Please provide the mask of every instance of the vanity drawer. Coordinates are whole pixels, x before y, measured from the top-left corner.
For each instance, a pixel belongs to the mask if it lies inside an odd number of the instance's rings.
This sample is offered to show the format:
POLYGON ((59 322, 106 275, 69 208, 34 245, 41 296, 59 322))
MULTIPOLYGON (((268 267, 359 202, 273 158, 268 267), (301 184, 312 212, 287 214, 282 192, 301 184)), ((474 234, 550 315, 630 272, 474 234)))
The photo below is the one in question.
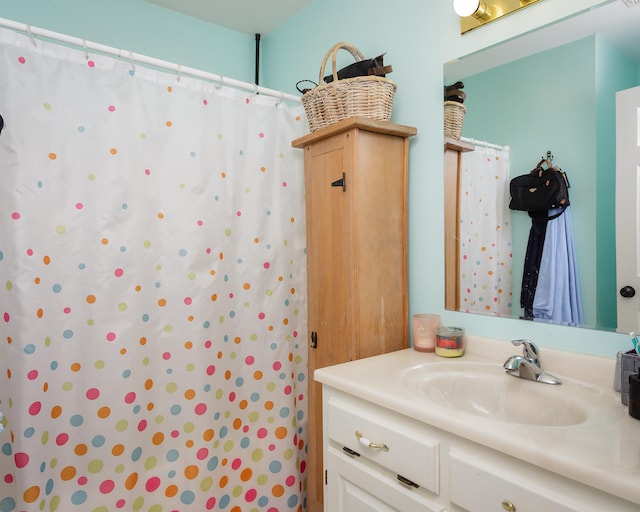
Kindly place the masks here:
POLYGON ((327 402, 326 419, 327 436, 330 441, 355 452, 361 457, 370 460, 433 493, 439 494, 439 450, 440 444, 438 439, 425 433, 424 428, 420 429, 394 415, 358 402, 344 401, 332 395, 327 402))
MULTIPOLYGON (((575 495, 572 489, 568 488, 561 492, 556 489, 551 489, 542 482, 533 478, 527 478, 514 472, 495 461, 489 461, 472 456, 466 452, 452 450, 450 454, 450 502, 470 512, 589 512, 605 512, 603 509, 592 508, 587 501, 573 499, 575 495)), ((615 507, 605 511, 616 510, 615 507)))
POLYGON ((428 498, 420 491, 398 484, 397 480, 388 474, 360 463, 359 458, 350 457, 340 450, 332 446, 327 449, 326 465, 330 476, 327 485, 327 497, 325 503, 325 510, 335 512, 441 512, 445 510, 442 505, 428 498))

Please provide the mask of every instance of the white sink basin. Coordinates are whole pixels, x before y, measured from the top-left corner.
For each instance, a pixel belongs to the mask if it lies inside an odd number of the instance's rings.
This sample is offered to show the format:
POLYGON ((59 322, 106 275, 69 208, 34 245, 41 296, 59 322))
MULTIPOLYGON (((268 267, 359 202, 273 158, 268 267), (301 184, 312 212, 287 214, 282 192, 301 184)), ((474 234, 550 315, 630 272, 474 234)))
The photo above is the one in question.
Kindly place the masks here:
POLYGON ((587 420, 594 400, 600 393, 598 389, 586 384, 573 381, 565 382, 561 385, 549 385, 507 375, 500 364, 457 361, 419 365, 404 372, 402 378, 405 385, 410 389, 419 393, 432 403, 449 409, 506 422, 521 424, 543 426, 568 426, 582 423, 587 420))

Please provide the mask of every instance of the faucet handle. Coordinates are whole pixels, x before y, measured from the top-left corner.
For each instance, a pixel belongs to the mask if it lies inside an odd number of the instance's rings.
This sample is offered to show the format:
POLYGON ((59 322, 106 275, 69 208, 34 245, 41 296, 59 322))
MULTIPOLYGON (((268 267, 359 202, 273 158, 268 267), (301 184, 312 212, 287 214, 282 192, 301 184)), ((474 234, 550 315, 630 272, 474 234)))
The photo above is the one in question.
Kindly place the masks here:
POLYGON ((534 343, 529 340, 523 339, 518 339, 510 341, 515 346, 523 346, 523 356, 534 364, 540 368, 542 367, 540 352, 538 348, 534 343))

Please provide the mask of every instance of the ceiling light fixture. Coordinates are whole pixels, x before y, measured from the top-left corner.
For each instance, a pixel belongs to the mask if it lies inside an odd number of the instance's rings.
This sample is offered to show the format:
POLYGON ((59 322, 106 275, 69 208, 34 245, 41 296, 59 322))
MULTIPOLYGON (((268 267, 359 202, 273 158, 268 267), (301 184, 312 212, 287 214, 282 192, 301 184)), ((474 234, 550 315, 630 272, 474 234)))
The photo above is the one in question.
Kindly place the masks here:
POLYGON ((461 19, 461 34, 495 20, 522 8, 536 3, 541 0, 490 0, 486 1, 478 0, 453 0, 453 7, 455 12, 461 19))
POLYGON ((477 19, 490 18, 491 14, 490 8, 488 7, 486 3, 479 0, 454 0, 453 4, 455 13, 462 17, 467 17, 471 16, 477 19))

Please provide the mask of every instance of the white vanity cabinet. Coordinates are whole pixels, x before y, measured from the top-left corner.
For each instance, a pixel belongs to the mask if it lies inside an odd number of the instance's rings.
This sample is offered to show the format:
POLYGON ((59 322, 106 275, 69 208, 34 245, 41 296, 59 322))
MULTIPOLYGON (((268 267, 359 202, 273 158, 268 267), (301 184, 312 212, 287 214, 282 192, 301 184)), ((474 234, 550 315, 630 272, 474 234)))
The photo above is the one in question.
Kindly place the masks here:
MULTIPOLYGON (((639 512, 640 506, 592 488, 500 452, 492 450, 451 433, 431 426, 325 384, 323 388, 323 397, 325 512, 628 512, 639 512)), ((522 443, 536 443, 535 439, 522 438, 522 443)))

